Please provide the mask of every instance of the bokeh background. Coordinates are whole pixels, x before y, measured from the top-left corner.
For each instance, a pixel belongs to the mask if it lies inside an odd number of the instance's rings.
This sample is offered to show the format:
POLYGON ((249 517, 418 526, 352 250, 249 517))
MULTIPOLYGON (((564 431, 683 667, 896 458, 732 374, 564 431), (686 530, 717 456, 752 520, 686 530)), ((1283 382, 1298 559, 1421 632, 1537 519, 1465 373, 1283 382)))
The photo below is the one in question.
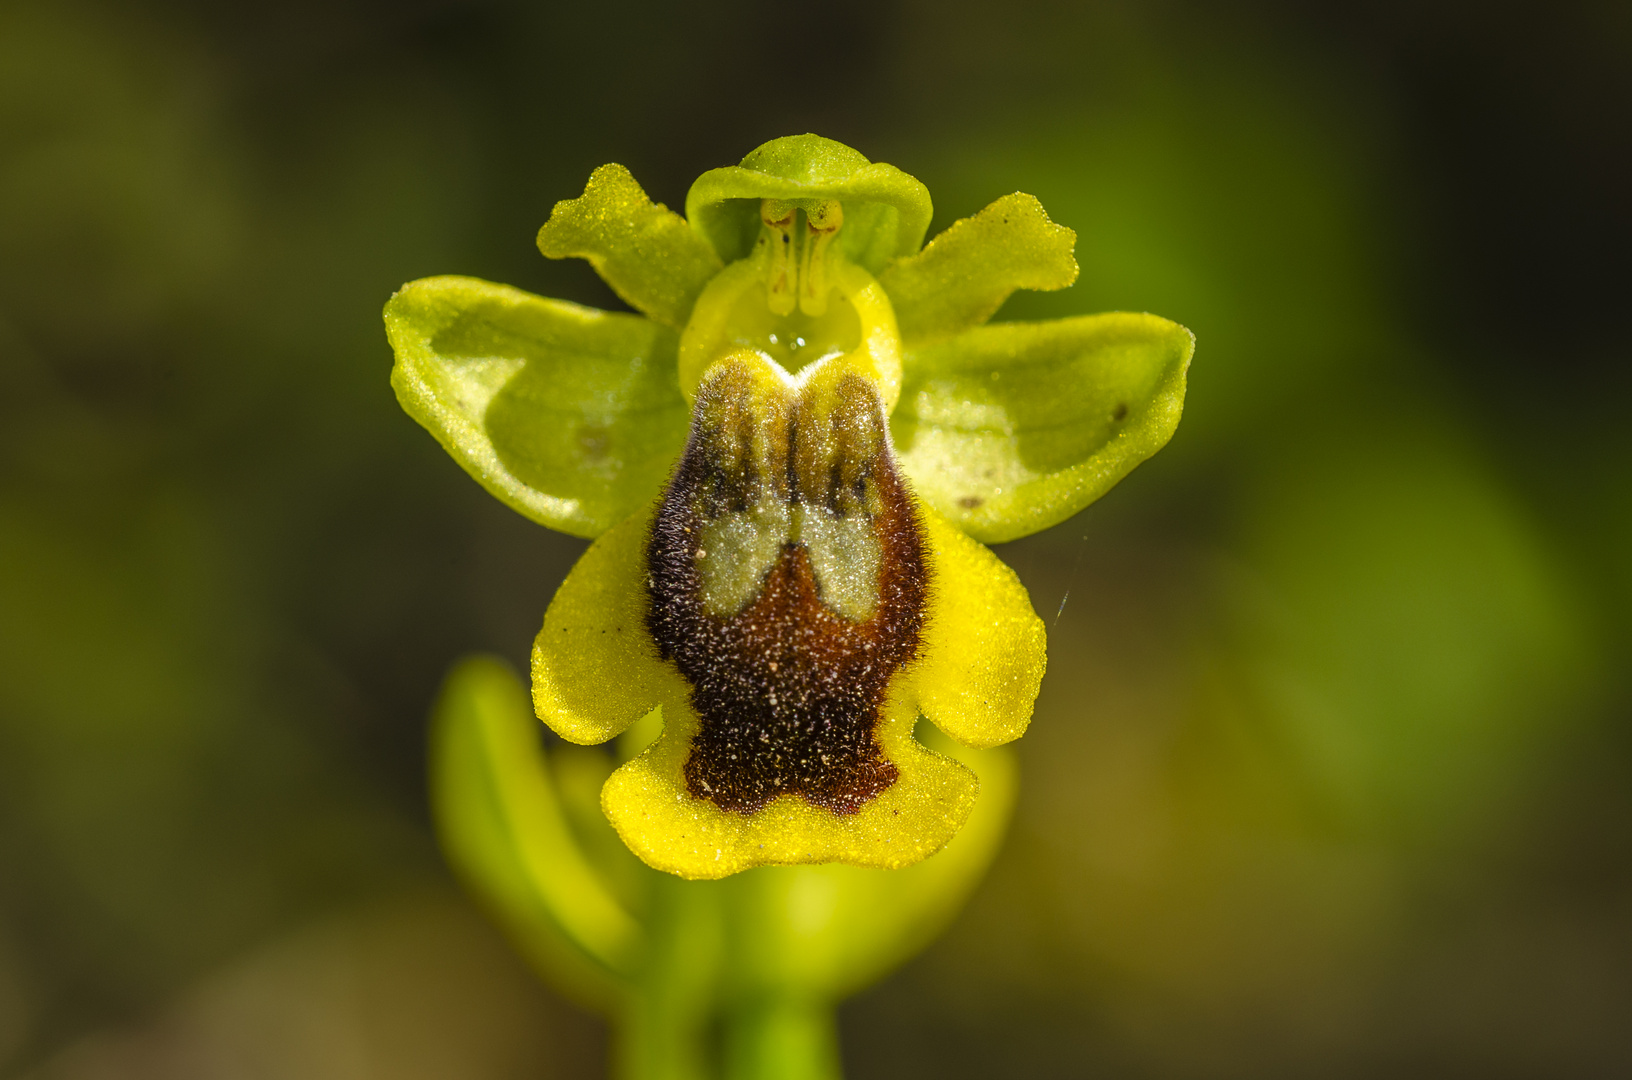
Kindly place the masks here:
POLYGON ((1000 318, 1147 309, 1188 324, 1200 339, 1185 418, 1171 446, 1078 519, 1003 549, 1052 627, 1051 671, 1022 754, 1023 798, 1008 846, 968 910, 938 945, 842 1011, 848 1074, 871 1077, 1608 1077, 1632 1074, 1632 304, 1632 8, 1623 3, 1303 2, 843 0, 837 4, 308 0, 260 4, 6 0, 0 4, 0 1075, 46 1080, 593 1077, 605 1071, 604 1029, 539 985, 451 882, 429 835, 423 777, 424 715, 448 663, 474 649, 523 660, 545 604, 582 544, 535 527, 485 496, 393 402, 379 309, 399 283, 435 273, 468 273, 600 306, 621 306, 583 264, 548 264, 532 247, 535 229, 602 162, 626 163, 657 200, 679 207, 691 178, 775 136, 814 129, 919 176, 935 195, 937 229, 1018 187, 1079 233, 1080 282, 1066 293, 1016 296, 1000 318))

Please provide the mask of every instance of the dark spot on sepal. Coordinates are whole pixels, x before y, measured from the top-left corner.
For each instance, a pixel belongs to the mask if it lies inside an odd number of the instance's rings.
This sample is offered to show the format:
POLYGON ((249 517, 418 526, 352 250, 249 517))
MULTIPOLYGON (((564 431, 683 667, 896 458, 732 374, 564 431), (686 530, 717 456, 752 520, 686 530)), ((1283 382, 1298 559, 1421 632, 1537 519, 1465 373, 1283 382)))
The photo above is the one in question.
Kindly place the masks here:
POLYGON ((577 432, 577 441, 581 452, 586 459, 592 461, 600 461, 605 459, 610 451, 612 439, 610 429, 597 425, 586 424, 580 426, 577 432))

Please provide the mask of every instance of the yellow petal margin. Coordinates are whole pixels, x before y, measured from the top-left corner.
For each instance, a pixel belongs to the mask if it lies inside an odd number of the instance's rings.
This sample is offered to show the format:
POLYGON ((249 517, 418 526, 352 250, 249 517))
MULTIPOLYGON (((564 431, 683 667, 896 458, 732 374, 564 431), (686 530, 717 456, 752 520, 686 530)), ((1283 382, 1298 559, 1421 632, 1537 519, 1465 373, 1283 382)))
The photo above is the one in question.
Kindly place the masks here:
POLYGON ((1003 744, 1021 736, 1029 723, 1046 664, 1046 631, 1017 575, 982 544, 966 535, 921 500, 917 505, 929 548, 932 571, 930 598, 919 661, 907 672, 915 685, 919 709, 945 733, 965 745, 984 748, 1003 744))
POLYGON ((661 737, 610 776, 602 792, 602 808, 624 842, 648 865, 690 879, 718 879, 756 865, 835 863, 894 869, 918 862, 942 848, 971 816, 980 785, 971 769, 920 744, 912 733, 921 714, 962 744, 991 747, 1018 737, 1028 724, 1045 663, 1045 631, 1017 577, 985 547, 961 533, 936 511, 918 503, 930 557, 931 590, 920 658, 897 674, 881 714, 877 737, 883 756, 899 769, 897 781, 854 814, 838 814, 793 795, 780 797, 751 815, 727 811, 688 792, 683 770, 699 725, 684 678, 658 654, 646 626, 645 554, 652 509, 615 526, 588 548, 551 603, 533 655, 534 704, 539 717, 570 742, 595 743, 611 739, 645 716, 662 717, 661 737))
POLYGON ((536 715, 565 739, 574 743, 593 744, 609 740, 660 705, 668 716, 678 707, 688 707, 688 686, 673 666, 661 660, 646 626, 645 549, 656 504, 613 527, 593 543, 575 565, 549 606, 532 655, 533 698, 536 715))
POLYGON ((751 815, 724 811, 708 800, 692 798, 682 772, 699 720, 689 704, 664 709, 665 729, 656 743, 612 774, 602 791, 602 808, 624 842, 650 866, 690 879, 718 879, 757 865, 839 862, 894 870, 918 862, 942 848, 970 817, 980 785, 970 768, 921 746, 912 736, 917 710, 904 688, 894 690, 881 712, 878 738, 884 756, 899 769, 897 781, 854 814, 843 815, 812 805, 796 795, 781 796, 751 815))

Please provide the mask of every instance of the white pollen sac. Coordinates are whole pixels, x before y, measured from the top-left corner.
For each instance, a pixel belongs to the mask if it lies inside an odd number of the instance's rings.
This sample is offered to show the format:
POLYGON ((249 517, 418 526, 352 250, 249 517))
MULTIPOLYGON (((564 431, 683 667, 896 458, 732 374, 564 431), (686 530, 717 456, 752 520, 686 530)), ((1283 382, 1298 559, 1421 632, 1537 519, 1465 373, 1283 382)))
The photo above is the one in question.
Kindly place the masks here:
POLYGON ((870 520, 864 516, 837 515, 823 507, 800 504, 794 508, 792 538, 806 547, 821 599, 827 607, 852 622, 865 623, 876 611, 879 598, 880 545, 870 520))
POLYGON ((708 522, 701 528, 697 556, 701 582, 701 597, 704 611, 714 618, 729 618, 744 609, 759 592, 767 574, 779 557, 783 546, 791 541, 792 521, 790 505, 775 496, 767 496, 745 511, 730 512, 708 522))

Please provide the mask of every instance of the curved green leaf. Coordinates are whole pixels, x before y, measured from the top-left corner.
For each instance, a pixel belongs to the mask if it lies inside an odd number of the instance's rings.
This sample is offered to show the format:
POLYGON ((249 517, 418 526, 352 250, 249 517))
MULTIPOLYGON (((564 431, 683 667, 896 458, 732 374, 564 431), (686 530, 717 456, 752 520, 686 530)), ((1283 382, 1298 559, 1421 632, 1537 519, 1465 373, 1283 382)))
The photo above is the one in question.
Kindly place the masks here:
POLYGON ((683 327, 703 286, 723 265, 713 249, 678 215, 651 200, 625 167, 611 163, 594 170, 580 198, 558 202, 536 238, 541 253, 553 259, 584 257, 623 300, 654 319, 676 329, 683 327))
POLYGON ((686 440, 689 412, 677 384, 677 336, 669 329, 637 316, 603 312, 471 278, 439 277, 409 283, 392 298, 384 310, 388 333, 397 356, 391 382, 404 409, 431 432, 466 470, 506 504, 541 524, 579 536, 595 537, 651 500, 663 485, 686 440))
POLYGON ((987 321, 1016 289, 1057 290, 1073 284, 1079 271, 1073 254, 1076 232, 1053 223, 1036 197, 1017 192, 997 200, 972 217, 960 220, 934 238, 922 251, 891 264, 879 277, 893 304, 902 338, 909 346, 940 340, 987 321))
POLYGON ((990 544, 1018 538, 1063 521, 1108 491, 1119 480, 1168 441, 1179 421, 1194 336, 1182 326, 1149 314, 1113 313, 1034 323, 1009 323, 978 327, 953 338, 908 352, 903 393, 891 424, 899 460, 919 495, 970 535, 990 544))
POLYGON ((699 177, 688 193, 685 216, 726 262, 745 257, 752 249, 761 229, 760 202, 768 198, 784 200, 837 199, 843 204, 844 222, 837 239, 845 255, 876 275, 890 260, 918 251, 933 213, 928 190, 916 179, 891 165, 870 163, 861 153, 834 141, 809 134, 772 140, 749 153, 740 165, 711 170, 699 177))
POLYGON ((443 848, 463 878, 491 907, 525 953, 562 988, 601 1008, 615 1006, 624 980, 636 969, 642 944, 642 929, 615 899, 576 845, 543 756, 539 728, 520 680, 501 660, 474 656, 458 664, 448 676, 433 717, 430 753, 431 805, 443 848))

